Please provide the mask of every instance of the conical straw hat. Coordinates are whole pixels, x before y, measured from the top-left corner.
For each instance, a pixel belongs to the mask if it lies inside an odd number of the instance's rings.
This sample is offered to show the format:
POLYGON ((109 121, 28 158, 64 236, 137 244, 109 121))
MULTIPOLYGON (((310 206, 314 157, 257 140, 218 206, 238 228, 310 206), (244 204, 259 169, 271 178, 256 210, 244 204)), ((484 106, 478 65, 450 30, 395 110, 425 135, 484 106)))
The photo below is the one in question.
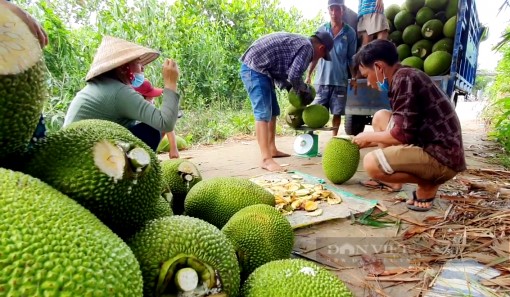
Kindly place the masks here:
POLYGON ((87 81, 95 77, 125 64, 138 58, 140 59, 142 64, 146 65, 158 58, 160 54, 158 51, 138 45, 134 43, 121 39, 109 36, 105 36, 102 41, 95 55, 89 71, 86 76, 87 81))

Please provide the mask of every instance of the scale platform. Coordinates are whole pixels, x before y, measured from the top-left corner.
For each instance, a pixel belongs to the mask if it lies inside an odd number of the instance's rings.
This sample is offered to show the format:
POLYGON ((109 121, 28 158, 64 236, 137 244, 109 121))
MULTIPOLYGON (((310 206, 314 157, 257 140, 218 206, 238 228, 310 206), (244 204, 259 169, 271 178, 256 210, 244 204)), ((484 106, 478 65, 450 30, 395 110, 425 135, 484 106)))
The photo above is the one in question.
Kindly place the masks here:
POLYGON ((298 156, 305 157, 320 157, 321 155, 318 149, 318 135, 313 132, 316 131, 330 131, 334 129, 333 127, 326 127, 313 129, 305 126, 301 126, 303 127, 295 128, 296 131, 303 131, 307 133, 297 136, 294 142, 294 150, 298 156))

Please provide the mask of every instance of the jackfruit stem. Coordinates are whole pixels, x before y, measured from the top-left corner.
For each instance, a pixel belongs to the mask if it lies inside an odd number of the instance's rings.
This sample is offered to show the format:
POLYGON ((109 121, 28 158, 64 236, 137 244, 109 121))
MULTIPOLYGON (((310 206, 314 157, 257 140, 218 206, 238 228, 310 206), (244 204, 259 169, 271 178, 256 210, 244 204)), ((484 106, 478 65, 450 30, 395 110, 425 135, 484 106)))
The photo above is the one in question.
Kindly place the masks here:
POLYGON ((187 267, 187 268, 180 269, 176 274, 175 281, 175 283, 178 289, 185 292, 191 291, 195 290, 198 286, 199 282, 199 278, 197 272, 192 268, 187 267))
MULTIPOLYGON (((146 166, 150 164, 150 156, 148 152, 141 148, 134 148, 127 153, 127 156, 131 164, 134 168, 143 170, 146 166)), ((140 170, 135 170, 138 171, 140 170)))
POLYGON ((193 256, 181 254, 163 263, 161 267, 159 277, 157 282, 155 295, 156 297, 165 296, 170 293, 176 293, 179 291, 192 291, 198 288, 198 284, 202 284, 209 289, 212 289, 216 284, 216 273, 211 267, 193 256), (197 284, 191 289, 193 282, 193 272, 196 274, 197 284))

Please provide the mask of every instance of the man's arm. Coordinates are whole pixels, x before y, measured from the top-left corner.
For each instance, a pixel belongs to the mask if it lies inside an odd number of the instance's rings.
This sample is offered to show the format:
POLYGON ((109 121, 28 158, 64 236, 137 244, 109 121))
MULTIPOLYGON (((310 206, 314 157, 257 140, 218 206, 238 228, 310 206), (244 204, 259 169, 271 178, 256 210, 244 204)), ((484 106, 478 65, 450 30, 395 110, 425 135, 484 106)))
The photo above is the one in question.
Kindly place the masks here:
POLYGON ((306 92, 310 91, 308 86, 304 82, 302 77, 311 61, 313 56, 313 48, 303 46, 298 52, 289 70, 288 79, 293 88, 297 91, 306 92))
POLYGON ((308 73, 305 81, 307 84, 311 84, 311 80, 312 76, 317 64, 318 64, 318 61, 312 61, 308 69, 308 73))
POLYGON ((116 109, 121 117, 140 121, 162 132, 169 132, 174 130, 177 119, 179 104, 179 95, 173 91, 167 88, 164 89, 163 94, 161 109, 156 108, 154 105, 143 99, 142 96, 131 88, 122 88, 117 95, 118 100, 116 100, 116 109))
POLYGON ((380 145, 387 146, 398 145, 403 144, 399 140, 395 139, 388 130, 383 131, 375 132, 363 132, 353 137, 353 143, 357 144, 360 148, 375 147, 380 145))
POLYGON ((347 60, 351 74, 352 78, 356 78, 357 72, 357 70, 353 68, 355 67, 354 62, 353 60, 356 53, 357 45, 357 40, 356 33, 354 33, 354 31, 349 32, 355 34, 348 34, 350 35, 350 39, 348 45, 347 56, 348 54, 347 60))
POLYGON ((420 128, 423 123, 420 113, 424 111, 420 110, 419 102, 420 98, 417 98, 418 92, 412 88, 416 87, 413 81, 413 77, 408 75, 401 75, 395 77, 392 83, 392 89, 395 90, 392 95, 392 117, 394 122, 394 126, 390 131, 391 135, 402 143, 405 144, 414 144, 420 128))

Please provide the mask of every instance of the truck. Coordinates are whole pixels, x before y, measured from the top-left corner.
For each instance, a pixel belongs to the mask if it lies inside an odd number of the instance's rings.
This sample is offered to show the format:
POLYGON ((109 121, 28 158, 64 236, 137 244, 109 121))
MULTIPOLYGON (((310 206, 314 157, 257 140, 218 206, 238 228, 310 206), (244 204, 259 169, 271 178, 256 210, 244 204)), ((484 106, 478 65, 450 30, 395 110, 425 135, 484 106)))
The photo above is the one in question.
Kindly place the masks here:
MULTIPOLYGON (((458 0, 457 21, 453 45, 452 60, 449 72, 445 75, 435 76, 431 76, 433 82, 441 88, 450 99, 453 105, 456 106, 459 96, 464 96, 471 94, 476 77, 478 57, 479 45, 487 36, 488 32, 488 27, 484 27, 479 20, 475 0, 458 0)), ((379 110, 384 109, 391 110, 388 94, 369 87, 366 79, 357 79, 357 89, 348 88, 344 124, 346 134, 351 135, 356 135, 364 131, 366 125, 370 125, 374 114, 379 110)), ((345 21, 354 26, 352 18, 354 12, 347 10, 345 21)))

